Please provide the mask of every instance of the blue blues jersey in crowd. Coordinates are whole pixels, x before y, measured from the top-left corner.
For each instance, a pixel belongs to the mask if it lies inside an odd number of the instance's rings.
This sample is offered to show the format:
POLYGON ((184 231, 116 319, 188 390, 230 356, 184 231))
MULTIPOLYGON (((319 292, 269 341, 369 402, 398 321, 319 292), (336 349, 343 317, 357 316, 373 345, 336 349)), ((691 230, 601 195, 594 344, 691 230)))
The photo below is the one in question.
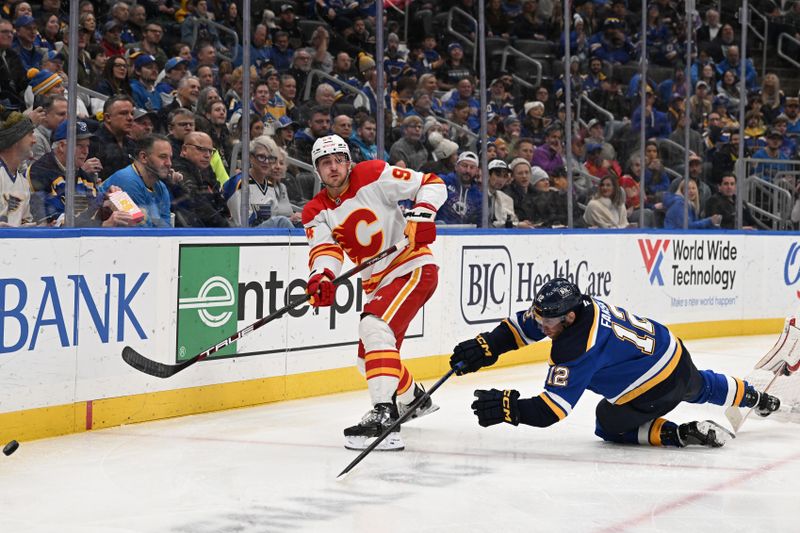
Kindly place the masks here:
MULTIPOLYGON (((664 326, 654 321, 636 316, 623 309, 590 297, 584 297, 583 306, 577 313, 575 322, 564 330, 553 342, 549 362, 549 369, 544 389, 540 395, 529 400, 520 400, 520 421, 529 425, 547 426, 567 417, 586 389, 605 397, 612 404, 625 404, 640 398, 655 387, 671 378, 681 358, 682 346, 679 340, 664 326)), ((510 333, 517 348, 542 339, 544 335, 535 320, 532 309, 504 321, 492 334, 501 333, 503 327, 510 333)))

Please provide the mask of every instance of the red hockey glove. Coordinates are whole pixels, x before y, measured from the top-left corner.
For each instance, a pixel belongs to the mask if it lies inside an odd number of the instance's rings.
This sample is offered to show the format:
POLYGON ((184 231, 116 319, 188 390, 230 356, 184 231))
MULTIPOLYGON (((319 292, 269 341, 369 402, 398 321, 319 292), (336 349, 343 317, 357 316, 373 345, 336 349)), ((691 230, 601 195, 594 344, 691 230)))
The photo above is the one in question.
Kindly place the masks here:
POLYGON ((315 307, 322 307, 331 306, 335 299, 335 293, 336 287, 332 282, 335 276, 330 269, 325 269, 321 272, 312 274, 308 281, 307 286, 306 293, 311 295, 310 304, 315 307))
POLYGON ((436 226, 434 222, 436 211, 430 207, 418 204, 404 214, 407 222, 404 232, 409 241, 408 249, 413 250, 419 247, 425 246, 433 242, 436 237, 436 226))

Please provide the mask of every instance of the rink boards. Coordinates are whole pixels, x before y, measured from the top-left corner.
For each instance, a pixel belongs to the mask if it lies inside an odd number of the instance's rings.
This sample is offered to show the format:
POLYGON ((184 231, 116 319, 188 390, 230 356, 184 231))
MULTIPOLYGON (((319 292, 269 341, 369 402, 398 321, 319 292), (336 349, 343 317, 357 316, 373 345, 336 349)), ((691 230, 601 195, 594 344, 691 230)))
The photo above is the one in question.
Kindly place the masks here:
MULTIPOLYGON (((284 305, 289 295, 304 294, 308 248, 302 232, 262 231, 134 231, 62 230, 58 233, 22 230, 4 233, 0 249, 0 440, 25 440, 149 420, 364 388, 366 383, 354 367, 359 315, 365 304, 358 279, 339 287, 335 307, 315 313, 306 304, 219 352, 213 360, 201 362, 165 381, 128 368, 119 355, 125 344, 154 359, 168 363, 181 362, 284 305)), ((800 237, 788 234, 691 232, 672 233, 442 230, 433 248, 441 268, 438 290, 409 328, 401 355, 418 378, 438 377, 448 369, 447 355, 456 342, 486 330, 511 313, 526 309, 538 288, 555 275, 571 278, 586 292, 670 325, 685 338, 771 333, 780 330, 783 318, 800 304, 800 237)), ((547 359, 547 343, 501 357, 500 365, 547 359)))

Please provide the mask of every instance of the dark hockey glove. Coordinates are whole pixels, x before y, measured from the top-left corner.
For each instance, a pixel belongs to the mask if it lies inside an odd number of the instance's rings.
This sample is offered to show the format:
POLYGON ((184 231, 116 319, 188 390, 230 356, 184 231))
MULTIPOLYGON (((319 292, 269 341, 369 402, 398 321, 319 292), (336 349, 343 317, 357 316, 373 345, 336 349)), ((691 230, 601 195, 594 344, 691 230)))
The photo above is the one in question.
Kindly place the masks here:
POLYGON ((492 342, 491 333, 485 332, 472 339, 467 340, 460 343, 454 348, 450 360, 450 366, 459 375, 475 372, 483 367, 493 365, 497 360, 500 354, 496 347, 492 346, 492 342))
POLYGON ((472 402, 471 407, 474 413, 478 418, 480 426, 486 427, 504 422, 517 426, 519 423, 519 411, 517 402, 520 395, 518 391, 514 390, 502 390, 492 389, 490 390, 475 390, 474 394, 477 399, 472 402))

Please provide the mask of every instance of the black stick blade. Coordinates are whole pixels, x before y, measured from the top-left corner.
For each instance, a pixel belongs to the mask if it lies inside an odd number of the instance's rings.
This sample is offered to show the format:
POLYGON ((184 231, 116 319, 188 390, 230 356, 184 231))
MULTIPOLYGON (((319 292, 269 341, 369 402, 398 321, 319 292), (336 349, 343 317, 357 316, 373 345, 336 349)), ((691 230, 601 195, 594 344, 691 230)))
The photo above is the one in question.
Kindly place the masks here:
POLYGON ((142 372, 155 377, 164 378, 168 378, 194 363, 198 361, 198 357, 193 358, 176 365, 170 365, 151 360, 136 351, 127 345, 122 352, 122 357, 124 361, 132 367, 142 372))

